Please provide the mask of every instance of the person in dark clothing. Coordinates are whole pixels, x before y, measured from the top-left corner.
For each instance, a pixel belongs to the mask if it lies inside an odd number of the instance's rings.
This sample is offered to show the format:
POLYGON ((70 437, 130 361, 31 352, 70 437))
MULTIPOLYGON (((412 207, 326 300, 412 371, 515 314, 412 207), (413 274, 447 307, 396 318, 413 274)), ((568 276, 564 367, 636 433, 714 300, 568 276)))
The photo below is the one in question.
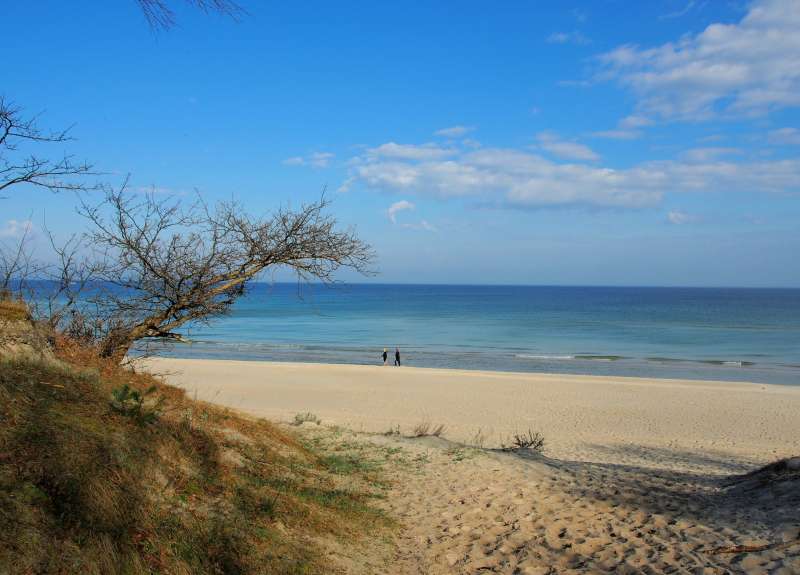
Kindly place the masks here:
POLYGON ((384 366, 387 365, 388 355, 387 349, 385 347, 382 354, 383 364, 384 366))
POLYGON ((395 355, 395 360, 394 364, 395 366, 399 366, 401 365, 400 354, 399 348, 396 348, 395 355))

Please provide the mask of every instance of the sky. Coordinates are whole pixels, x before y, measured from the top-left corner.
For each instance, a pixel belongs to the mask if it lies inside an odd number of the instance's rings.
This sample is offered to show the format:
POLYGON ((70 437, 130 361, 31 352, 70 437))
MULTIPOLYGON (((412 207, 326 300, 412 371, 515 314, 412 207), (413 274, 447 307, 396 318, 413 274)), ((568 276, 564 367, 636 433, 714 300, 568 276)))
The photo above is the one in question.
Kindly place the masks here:
MULTIPOLYGON (((800 32, 800 0, 714 1, 688 0, 553 2, 527 0, 412 2, 275 2, 240 0, 247 13, 236 20, 197 11, 175 0, 177 27, 157 33, 148 27, 134 0, 60 2, 7 0, 2 9, 5 26, 0 94, 39 119, 40 127, 72 129, 73 141, 44 148, 55 157, 65 153, 92 162, 116 186, 129 173, 131 189, 188 197, 195 191, 210 201, 235 198, 256 215, 326 196, 333 201, 330 212, 376 248, 378 276, 366 279, 344 272, 341 280, 413 283, 800 287, 800 32)), ((0 202, 0 241, 13 241, 29 224, 42 250, 46 228, 62 238, 82 228, 72 194, 18 188, 0 202)))

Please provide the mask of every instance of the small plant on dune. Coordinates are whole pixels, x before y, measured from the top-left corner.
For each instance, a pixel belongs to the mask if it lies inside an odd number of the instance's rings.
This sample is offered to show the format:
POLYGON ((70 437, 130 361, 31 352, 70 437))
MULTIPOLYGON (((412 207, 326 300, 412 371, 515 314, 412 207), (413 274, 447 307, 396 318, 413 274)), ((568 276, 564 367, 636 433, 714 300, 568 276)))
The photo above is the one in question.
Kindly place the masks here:
POLYGON ((431 425, 430 421, 425 420, 421 422, 414 427, 412 431, 412 437, 421 437, 428 436, 430 429, 431 425))
POLYGON ((529 429, 526 433, 517 433, 512 436, 509 443, 501 442, 501 450, 509 452, 528 451, 532 451, 541 454, 544 450, 544 445, 545 441, 543 435, 538 432, 533 432, 529 429))
POLYGON ((435 426, 428 420, 424 420, 415 426, 412 432, 412 437, 424 437, 429 436, 440 437, 446 429, 446 425, 442 424, 435 426))
POLYGON ((401 426, 397 425, 393 427, 391 427, 384 432, 383 435, 388 436, 399 436, 400 434, 400 427, 401 426))
POLYGON ((154 402, 149 405, 145 405, 149 396, 156 392, 156 386, 152 386, 143 392, 131 388, 127 383, 121 386, 112 390, 112 398, 110 404, 113 410, 121 414, 132 418, 138 425, 145 425, 154 423, 158 418, 160 414, 160 409, 163 399, 159 398, 154 402))
POLYGON ((476 433, 473 437, 471 443, 473 446, 482 449, 485 447, 486 437, 483 432, 481 428, 479 428, 476 433))
POLYGON ((299 413, 295 415, 293 423, 294 425, 299 426, 307 422, 316 423, 314 424, 320 425, 322 420, 314 414, 310 412, 306 412, 304 413, 299 413))

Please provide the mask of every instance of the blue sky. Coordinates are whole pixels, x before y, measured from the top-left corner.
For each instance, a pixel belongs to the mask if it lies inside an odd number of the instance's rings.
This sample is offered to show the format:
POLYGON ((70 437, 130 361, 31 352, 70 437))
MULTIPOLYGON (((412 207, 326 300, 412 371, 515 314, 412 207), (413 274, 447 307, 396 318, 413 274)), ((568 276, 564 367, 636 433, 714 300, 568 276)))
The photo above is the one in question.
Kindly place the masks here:
MULTIPOLYGON (((381 282, 661 285, 800 286, 800 33, 800 4, 797 0, 605 2, 265 2, 241 0, 249 14, 235 22, 175 5, 179 26, 168 32, 152 33, 132 0, 100 2, 4 2, 5 46, 0 93, 54 128, 72 125, 75 141, 51 150, 90 160, 114 182, 130 172, 132 187, 184 194, 196 189, 210 200, 236 197, 255 213, 316 198, 326 186, 334 214, 376 247, 381 282)), ((29 219, 40 235, 44 225, 63 236, 79 226, 72 195, 19 189, 0 203, 0 239, 11 241, 29 219)))

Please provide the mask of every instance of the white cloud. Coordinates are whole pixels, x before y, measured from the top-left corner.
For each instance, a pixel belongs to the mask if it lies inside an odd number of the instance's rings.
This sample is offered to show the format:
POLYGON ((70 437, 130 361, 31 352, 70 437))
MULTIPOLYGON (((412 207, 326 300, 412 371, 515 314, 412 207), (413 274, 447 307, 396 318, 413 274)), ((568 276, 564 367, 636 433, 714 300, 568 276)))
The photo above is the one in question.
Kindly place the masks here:
POLYGON ((481 145, 480 141, 473 139, 469 138, 465 138, 467 139, 462 140, 461 144, 466 147, 474 149, 480 148, 482 146, 481 145))
POLYGON ((654 121, 642 115, 630 115, 620 120, 619 127, 623 129, 636 129, 652 125, 654 121))
POLYGON ((0 228, 0 238, 18 239, 26 234, 30 234, 32 231, 34 226, 30 220, 18 220, 12 219, 6 221, 2 228, 0 228))
POLYGON ((696 163, 708 163, 724 156, 735 155, 741 154, 742 150, 730 147, 700 147, 687 150, 680 156, 687 162, 696 163))
POLYGON ((396 223, 396 216, 398 212, 415 209, 415 205, 407 200, 402 200, 392 204, 387 210, 387 215, 389 219, 392 223, 396 223))
POLYGON ((537 135, 537 139, 541 148, 554 155, 560 158, 582 161, 595 161, 599 160, 599 156, 587 146, 576 142, 561 139, 558 135, 551 132, 542 132, 537 135))
POLYGON ((768 134, 768 143, 775 145, 800 145, 800 131, 796 128, 787 127, 770 131, 768 134))
POLYGON ((643 134, 639 131, 631 130, 614 129, 612 130, 608 130, 593 132, 592 131, 591 136, 599 138, 622 140, 629 140, 638 139, 643 134))
MULTIPOLYGON (((444 158, 403 159, 382 157, 368 154, 351 163, 348 180, 342 186, 343 191, 356 185, 373 190, 442 198, 468 198, 484 203, 509 207, 528 208, 563 206, 638 208, 658 205, 665 194, 688 192, 766 192, 785 193, 800 192, 800 159, 736 162, 724 159, 725 153, 706 153, 705 161, 697 154, 693 162, 684 159, 643 163, 623 170, 593 165, 557 162, 530 151, 500 148, 473 150, 466 149, 452 149, 452 155, 444 158)), ((411 203, 404 200, 398 205, 406 206, 411 203)))
POLYGON ((555 32, 546 38, 546 42, 556 44, 567 44, 569 43, 579 45, 585 45, 591 42, 589 39, 577 30, 572 32, 555 32))
POLYGON ((616 129, 594 132, 591 135, 595 137, 611 139, 626 140, 637 139, 642 136, 642 131, 639 129, 653 124, 652 120, 642 115, 631 115, 619 120, 616 129))
POLYGON ((689 223, 695 220, 695 217, 692 215, 680 210, 672 210, 668 212, 667 217, 668 221, 673 224, 678 225, 689 223))
POLYGON ((636 207, 655 204, 660 200, 661 192, 643 178, 634 178, 628 173, 576 164, 558 164, 532 153, 505 149, 486 149, 475 151, 464 151, 457 158, 418 162, 385 161, 381 160, 367 161, 353 165, 346 187, 358 183, 372 189, 437 196, 442 198, 471 197, 518 207, 573 205, 636 207))
POLYGON ((327 167, 335 156, 333 153, 327 152, 314 152, 309 156, 308 161, 312 167, 321 168, 327 167))
POLYGON ((390 142, 367 150, 367 154, 376 157, 382 157, 406 160, 428 160, 439 159, 454 155, 456 151, 455 149, 443 148, 435 144, 431 143, 420 145, 410 145, 398 144, 394 142, 390 142))
POLYGON ((580 23, 585 23, 588 18, 588 13, 582 10, 578 9, 574 9, 570 12, 576 20, 580 23))
POLYGON ((296 156, 283 160, 282 164, 289 166, 310 166, 313 168, 324 168, 328 167, 335 156, 335 154, 328 152, 314 152, 304 157, 296 156))
POLYGON ((401 227, 408 229, 419 230, 433 232, 438 232, 438 229, 427 221, 424 219, 417 223, 407 223, 401 224, 401 227))
POLYGON ((738 24, 712 24, 699 34, 686 36, 677 41, 650 48, 626 45, 599 56, 604 68, 603 77, 616 78, 639 96, 639 108, 647 113, 670 119, 701 120, 721 115, 762 114, 774 109, 800 105, 800 32, 800 3, 796 0, 757 0, 738 24))
POLYGON ((458 138, 463 136, 475 130, 475 127, 469 126, 459 125, 455 126, 438 130, 433 135, 440 136, 450 138, 458 138))

